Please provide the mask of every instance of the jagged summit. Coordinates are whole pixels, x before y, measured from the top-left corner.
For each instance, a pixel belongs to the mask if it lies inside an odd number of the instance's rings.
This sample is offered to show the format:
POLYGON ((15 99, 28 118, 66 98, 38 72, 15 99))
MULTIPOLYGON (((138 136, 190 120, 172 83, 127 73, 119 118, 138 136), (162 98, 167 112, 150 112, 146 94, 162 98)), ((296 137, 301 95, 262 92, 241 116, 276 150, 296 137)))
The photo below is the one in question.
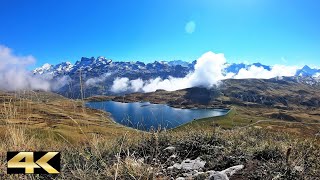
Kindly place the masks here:
POLYGON ((72 63, 68 62, 63 62, 56 65, 52 65, 47 63, 40 67, 33 70, 33 74, 42 75, 50 74, 53 75, 58 75, 65 74, 69 73, 72 69, 73 67, 72 63))
POLYGON ((43 75, 41 74, 47 73, 53 69, 53 65, 47 63, 42 66, 37 68, 32 71, 34 74, 38 74, 43 75))

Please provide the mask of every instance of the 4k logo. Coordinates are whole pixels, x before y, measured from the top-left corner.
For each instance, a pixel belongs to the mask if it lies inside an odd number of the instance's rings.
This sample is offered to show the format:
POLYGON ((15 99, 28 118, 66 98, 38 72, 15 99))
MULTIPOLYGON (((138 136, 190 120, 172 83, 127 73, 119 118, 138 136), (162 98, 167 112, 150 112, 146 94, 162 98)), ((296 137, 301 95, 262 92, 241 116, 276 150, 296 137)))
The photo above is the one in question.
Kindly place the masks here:
POLYGON ((7 152, 7 173, 10 174, 59 174, 60 170, 60 153, 58 152, 7 152))

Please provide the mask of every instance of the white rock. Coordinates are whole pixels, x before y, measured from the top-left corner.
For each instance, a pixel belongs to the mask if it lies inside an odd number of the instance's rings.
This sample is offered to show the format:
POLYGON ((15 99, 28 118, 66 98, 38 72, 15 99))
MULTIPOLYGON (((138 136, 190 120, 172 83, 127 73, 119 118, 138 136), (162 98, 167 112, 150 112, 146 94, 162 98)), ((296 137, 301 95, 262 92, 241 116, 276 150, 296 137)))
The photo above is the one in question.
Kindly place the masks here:
POLYGON ((178 156, 174 154, 170 156, 169 159, 176 159, 178 156))
POLYGON ((185 178, 183 177, 179 177, 175 180, 185 180, 185 178))
POLYGON ((140 163, 144 163, 144 158, 140 158, 136 160, 139 162, 140 163))
POLYGON ((169 170, 173 170, 175 168, 172 166, 170 166, 166 169, 169 170))
POLYGON ((301 166, 294 166, 294 169, 299 172, 303 172, 304 170, 305 169, 301 166))
POLYGON ((229 180, 228 176, 224 173, 214 171, 213 170, 210 174, 209 180, 229 180))
POLYGON ((199 175, 205 173, 203 172, 199 172, 196 170, 192 170, 194 171, 191 171, 187 173, 183 173, 184 178, 185 177, 192 178, 193 176, 193 178, 198 176, 199 175))
POLYGON ((172 146, 170 146, 166 148, 165 147, 164 151, 168 151, 171 152, 175 150, 176 148, 172 146))
POLYGON ((244 165, 236 165, 238 166, 234 166, 229 168, 222 171, 220 172, 223 173, 230 177, 231 176, 237 172, 238 171, 244 168, 244 165))
POLYGON ((197 172, 192 176, 195 177, 199 176, 206 173, 204 172, 197 172))
POLYGON ((219 172, 215 171, 207 171, 209 172, 206 172, 210 174, 209 179, 212 180, 229 180, 228 176, 229 177, 232 176, 234 174, 238 171, 244 168, 244 165, 236 165, 238 166, 234 166, 219 172))
POLYGON ((184 160, 181 164, 177 163, 172 166, 177 169, 192 170, 198 170, 204 167, 206 163, 207 162, 203 161, 199 158, 198 158, 194 160, 192 160, 188 159, 184 160))

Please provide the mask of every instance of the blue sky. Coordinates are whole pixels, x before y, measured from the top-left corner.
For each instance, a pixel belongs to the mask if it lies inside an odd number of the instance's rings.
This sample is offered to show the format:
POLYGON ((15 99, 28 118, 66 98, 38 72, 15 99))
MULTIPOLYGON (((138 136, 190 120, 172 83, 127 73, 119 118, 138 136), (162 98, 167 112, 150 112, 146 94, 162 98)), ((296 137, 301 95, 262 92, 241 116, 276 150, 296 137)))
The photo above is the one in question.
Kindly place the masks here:
POLYGON ((275 64, 300 65, 304 64, 319 65, 320 49, 320 2, 312 0, 186 0, 137 0, 133 1, 115 0, 102 0, 98 1, 88 0, 54 0, 50 1, 36 0, 1 0, 0 5, 0 15, 1 19, 0 32, 0 43, 14 50, 15 55, 33 55, 37 60, 36 67, 46 62, 53 64, 68 60, 74 62, 84 56, 88 57, 101 55, 116 60, 139 60, 147 62, 158 60, 167 60, 180 59, 190 61, 196 59, 206 52, 211 51, 218 53, 224 53, 229 62, 259 62, 270 65, 275 64))

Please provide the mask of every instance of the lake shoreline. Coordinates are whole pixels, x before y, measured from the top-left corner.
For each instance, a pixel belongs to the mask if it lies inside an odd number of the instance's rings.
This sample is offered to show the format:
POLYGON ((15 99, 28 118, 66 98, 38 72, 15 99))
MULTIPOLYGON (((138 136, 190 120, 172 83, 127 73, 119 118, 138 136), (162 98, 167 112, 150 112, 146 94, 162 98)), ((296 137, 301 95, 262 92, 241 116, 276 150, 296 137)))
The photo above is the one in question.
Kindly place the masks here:
POLYGON ((181 104, 170 102, 169 102, 165 99, 134 99, 130 97, 132 96, 91 96, 93 97, 86 98, 85 101, 88 102, 98 102, 111 101, 125 103, 145 102, 148 102, 154 104, 163 104, 173 108, 186 109, 217 109, 230 110, 232 107, 230 105, 220 104, 219 105, 213 104, 201 104, 197 103, 191 104, 181 104))
POLYGON ((91 101, 86 103, 87 107, 104 111, 108 113, 110 118, 116 123, 132 128, 144 131, 148 131, 151 129, 160 129, 158 128, 169 130, 174 129, 177 127, 190 122, 200 120, 206 118, 226 116, 230 111, 230 109, 212 108, 205 108, 203 109, 199 108, 185 109, 174 107, 172 107, 167 104, 156 104, 149 102, 121 102, 108 100, 106 101, 91 101))

